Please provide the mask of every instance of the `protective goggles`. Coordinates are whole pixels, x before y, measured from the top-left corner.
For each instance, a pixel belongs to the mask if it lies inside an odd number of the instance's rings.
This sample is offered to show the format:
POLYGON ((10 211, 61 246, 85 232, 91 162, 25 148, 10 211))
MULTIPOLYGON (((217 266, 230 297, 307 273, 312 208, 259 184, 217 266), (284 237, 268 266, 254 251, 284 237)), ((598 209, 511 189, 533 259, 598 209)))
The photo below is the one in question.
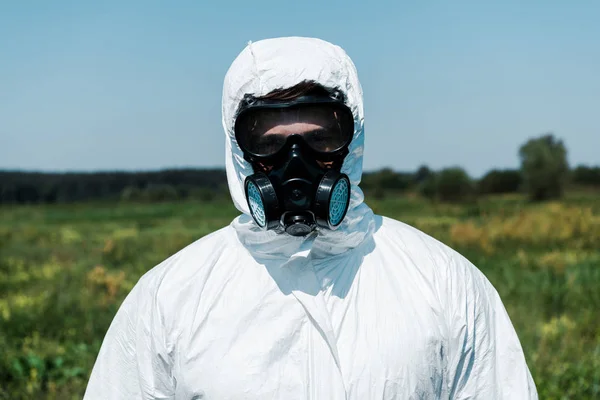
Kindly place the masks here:
POLYGON ((322 156, 334 155, 347 149, 354 132, 354 119, 351 111, 343 102, 340 95, 335 92, 331 97, 319 96, 303 96, 287 102, 263 100, 256 100, 249 96, 242 102, 235 124, 235 133, 236 139, 241 149, 250 156, 258 159, 272 157, 281 151, 290 140, 293 135, 296 139, 299 135, 312 151, 322 156))

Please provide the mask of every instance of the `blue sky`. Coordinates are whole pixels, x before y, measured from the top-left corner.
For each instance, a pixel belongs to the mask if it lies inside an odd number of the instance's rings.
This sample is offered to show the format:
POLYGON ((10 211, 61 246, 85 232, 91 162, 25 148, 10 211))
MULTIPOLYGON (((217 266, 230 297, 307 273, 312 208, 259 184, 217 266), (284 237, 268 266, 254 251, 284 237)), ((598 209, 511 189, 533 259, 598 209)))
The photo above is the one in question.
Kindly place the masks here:
POLYGON ((292 2, 270 1, 114 1, 92 2, 68 1, 5 1, 0 6, 0 168, 55 171, 124 170, 152 170, 171 167, 224 166, 224 137, 221 126, 220 105, 222 85, 227 68, 248 41, 280 36, 314 36, 342 45, 357 65, 365 96, 366 128, 365 170, 388 166, 398 170, 412 170, 424 163, 435 169, 460 164, 476 177, 493 168, 518 167, 517 149, 529 137, 552 131, 567 143, 570 164, 600 164, 600 2, 596 1, 447 1, 441 2, 313 1, 292 2))

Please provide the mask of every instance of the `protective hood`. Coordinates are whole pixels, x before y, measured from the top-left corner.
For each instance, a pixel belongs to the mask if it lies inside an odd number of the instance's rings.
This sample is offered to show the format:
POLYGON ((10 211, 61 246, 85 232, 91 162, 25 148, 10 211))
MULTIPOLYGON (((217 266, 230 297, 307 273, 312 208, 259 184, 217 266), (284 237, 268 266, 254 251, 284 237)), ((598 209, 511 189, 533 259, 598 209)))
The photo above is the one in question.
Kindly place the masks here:
POLYGON ((364 141, 364 123, 362 90, 354 64, 342 48, 325 41, 313 38, 287 37, 250 42, 233 62, 225 77, 222 101, 222 121, 226 137, 226 169, 230 193, 236 208, 244 214, 231 222, 240 240, 251 252, 264 255, 288 257, 299 251, 311 251, 315 257, 342 253, 359 245, 371 235, 374 229, 373 212, 363 203, 364 195, 358 186, 362 173, 362 161, 364 141), (276 89, 294 86, 304 80, 312 80, 328 88, 336 88, 345 93, 347 104, 354 116, 354 132, 348 155, 343 163, 342 172, 348 175, 352 184, 350 205, 347 215, 339 228, 334 231, 320 229, 305 237, 295 237, 270 231, 262 231, 254 223, 250 215, 243 187, 245 178, 254 173, 251 165, 244 159, 243 154, 235 139, 234 128, 236 112, 245 93, 260 97, 276 89))

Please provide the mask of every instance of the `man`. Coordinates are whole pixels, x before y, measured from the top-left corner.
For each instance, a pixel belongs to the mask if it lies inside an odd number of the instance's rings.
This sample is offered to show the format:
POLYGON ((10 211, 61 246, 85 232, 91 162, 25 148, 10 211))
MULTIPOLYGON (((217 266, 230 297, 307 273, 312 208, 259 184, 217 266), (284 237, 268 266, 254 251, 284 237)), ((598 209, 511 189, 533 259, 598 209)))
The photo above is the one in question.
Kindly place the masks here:
POLYGON ((223 124, 226 134, 226 164, 229 187, 235 206, 243 213, 232 224, 191 244, 144 275, 123 303, 104 340, 86 392, 86 399, 531 399, 538 396, 524 358, 520 343, 496 291, 482 274, 462 256, 418 230, 397 221, 375 215, 364 202, 359 185, 362 167, 363 137, 362 91, 353 63, 341 48, 320 40, 305 38, 278 38, 249 44, 233 63, 225 79, 223 95, 223 124))

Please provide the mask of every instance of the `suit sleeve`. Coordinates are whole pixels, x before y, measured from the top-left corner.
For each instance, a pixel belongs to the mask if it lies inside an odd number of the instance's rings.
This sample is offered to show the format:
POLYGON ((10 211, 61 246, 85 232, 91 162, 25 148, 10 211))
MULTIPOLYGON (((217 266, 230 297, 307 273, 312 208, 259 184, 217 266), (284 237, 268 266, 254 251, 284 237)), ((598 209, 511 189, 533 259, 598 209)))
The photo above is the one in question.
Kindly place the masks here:
POLYGON ((91 374, 83 400, 125 400, 170 399, 174 398, 174 381, 172 375, 171 359, 168 349, 164 326, 155 291, 149 281, 148 276, 143 276, 128 295, 120 307, 109 328, 103 342, 91 374))
POLYGON ((452 259, 447 284, 447 295, 449 307, 447 311, 448 323, 449 357, 448 380, 449 399, 537 399, 537 391, 526 362, 520 342, 504 306, 497 292, 485 276, 470 262, 456 253, 452 259))

